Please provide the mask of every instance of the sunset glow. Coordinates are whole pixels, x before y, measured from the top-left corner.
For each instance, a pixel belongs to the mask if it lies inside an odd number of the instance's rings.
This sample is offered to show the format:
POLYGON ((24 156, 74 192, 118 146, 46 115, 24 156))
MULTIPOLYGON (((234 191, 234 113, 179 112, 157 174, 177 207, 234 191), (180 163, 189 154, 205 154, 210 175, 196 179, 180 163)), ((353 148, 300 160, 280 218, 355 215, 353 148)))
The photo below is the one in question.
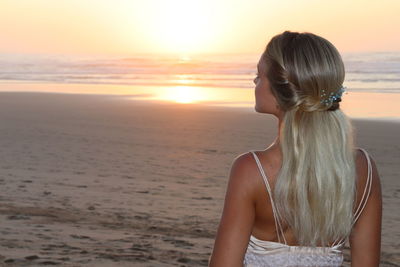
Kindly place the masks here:
POLYGON ((150 0, 146 1, 132 0, 107 1, 103 0, 72 0, 66 1, 36 0, 24 1, 2 0, 0 4, 0 53, 89 54, 114 55, 133 55, 139 53, 170 53, 184 55, 199 53, 259 53, 272 36, 285 30, 300 31, 309 31, 323 36, 330 40, 342 51, 379 51, 398 50, 400 46, 399 31, 392 25, 400 25, 400 17, 397 12, 400 8, 400 1, 389 0, 375 1, 356 0, 352 1, 339 0, 328 4, 324 1, 311 1, 307 0, 295 1, 286 0, 280 1, 256 0, 247 1, 209 0, 150 0))
MULTIPOLYGON (((400 93, 398 77, 400 40, 400 31, 392 25, 400 25, 400 1, 392 0, 373 1, 353 0, 339 0, 328 4, 324 1, 302 0, 297 1, 285 0, 280 1, 260 0, 239 1, 231 0, 118 0, 112 2, 108 0, 33 0, 27 1, 1 0, 0 5, 0 90, 3 84, 3 90, 125 95, 135 100, 160 101, 188 104, 241 106, 252 107, 254 103, 254 76, 259 57, 271 37, 286 30, 315 33, 331 41, 343 56, 346 67, 346 84, 351 92, 386 92, 381 97, 386 108, 381 117, 393 104, 387 93, 400 93)), ((345 109, 354 110, 359 104, 343 105, 345 109)), ((395 115, 400 112, 395 108, 390 108, 395 115)))
POLYGON ((211 22, 208 17, 204 5, 200 5, 201 2, 181 0, 160 1, 158 8, 154 10, 153 16, 158 19, 154 23, 149 25, 149 34, 156 44, 158 43, 170 51, 180 53, 190 53, 207 44, 213 36, 213 32, 211 22))

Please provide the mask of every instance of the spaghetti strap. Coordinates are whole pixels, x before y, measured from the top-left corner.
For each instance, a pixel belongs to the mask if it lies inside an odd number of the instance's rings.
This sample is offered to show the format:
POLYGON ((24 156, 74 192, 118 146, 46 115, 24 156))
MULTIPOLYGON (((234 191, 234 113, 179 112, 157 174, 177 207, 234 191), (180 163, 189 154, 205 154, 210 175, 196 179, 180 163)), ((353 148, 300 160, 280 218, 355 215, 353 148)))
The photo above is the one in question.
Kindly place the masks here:
POLYGON ((287 244, 280 221, 278 210, 276 209, 272 196, 272 191, 266 175, 264 170, 260 162, 258 157, 254 151, 250 151, 253 155, 254 158, 256 162, 260 173, 263 179, 269 196, 271 203, 273 214, 274 217, 276 230, 278 238, 278 242, 281 243, 280 236, 281 235, 282 235, 284 243, 287 244))
MULTIPOLYGON (((363 193, 361 200, 354 214, 354 218, 352 224, 352 228, 359 218, 367 203, 369 196, 371 192, 372 184, 372 167, 369 155, 368 154, 364 149, 360 148, 359 148, 364 154, 367 160, 367 169, 368 171, 366 184, 363 193)), ((340 242, 335 246, 340 246, 344 244, 346 239, 344 238, 338 241, 340 242)))
POLYGON ((372 167, 369 155, 368 154, 364 149, 360 148, 359 148, 364 154, 367 160, 367 167, 368 171, 366 185, 364 189, 362 197, 360 202, 357 208, 354 216, 355 216, 353 223, 353 225, 354 225, 360 216, 365 207, 369 197, 371 191, 372 183, 372 167))

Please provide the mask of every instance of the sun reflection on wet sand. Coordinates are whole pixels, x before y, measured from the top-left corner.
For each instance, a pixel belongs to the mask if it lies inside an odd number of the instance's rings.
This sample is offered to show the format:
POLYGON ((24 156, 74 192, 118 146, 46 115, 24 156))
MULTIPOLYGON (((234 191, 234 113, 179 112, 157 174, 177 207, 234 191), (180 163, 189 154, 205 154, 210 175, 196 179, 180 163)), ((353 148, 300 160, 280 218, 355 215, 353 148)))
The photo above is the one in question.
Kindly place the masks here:
MULTIPOLYGON (((245 88, 229 88, 192 86, 188 85, 176 86, 145 86, 117 85, 67 84, 18 82, 12 83, 0 83, 0 91, 7 92, 42 92, 61 93, 84 94, 112 95, 134 100, 147 101, 164 101, 181 104, 195 104, 213 106, 240 107, 252 109, 254 106, 254 90, 245 88)), ((341 107, 346 114, 353 118, 376 118, 394 120, 398 121, 400 117, 400 94, 393 93, 355 92, 349 90, 343 97, 343 102, 340 103, 341 107)))
POLYGON ((163 91, 164 92, 161 92, 157 98, 161 100, 173 101, 179 103, 192 103, 204 100, 206 99, 206 97, 203 93, 201 89, 202 88, 197 87, 187 86, 175 86, 171 87, 165 87, 163 91))

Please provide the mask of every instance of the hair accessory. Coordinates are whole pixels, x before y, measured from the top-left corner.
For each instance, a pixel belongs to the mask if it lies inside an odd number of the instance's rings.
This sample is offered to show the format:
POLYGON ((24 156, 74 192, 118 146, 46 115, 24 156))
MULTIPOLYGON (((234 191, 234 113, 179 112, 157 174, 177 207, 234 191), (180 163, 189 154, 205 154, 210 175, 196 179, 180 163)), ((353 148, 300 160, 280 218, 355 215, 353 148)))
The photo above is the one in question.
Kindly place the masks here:
POLYGON ((345 91, 346 87, 342 86, 341 87, 335 94, 335 92, 331 92, 327 98, 327 94, 323 88, 320 97, 321 95, 321 101, 319 101, 327 106, 331 104, 342 97, 343 92, 345 91))

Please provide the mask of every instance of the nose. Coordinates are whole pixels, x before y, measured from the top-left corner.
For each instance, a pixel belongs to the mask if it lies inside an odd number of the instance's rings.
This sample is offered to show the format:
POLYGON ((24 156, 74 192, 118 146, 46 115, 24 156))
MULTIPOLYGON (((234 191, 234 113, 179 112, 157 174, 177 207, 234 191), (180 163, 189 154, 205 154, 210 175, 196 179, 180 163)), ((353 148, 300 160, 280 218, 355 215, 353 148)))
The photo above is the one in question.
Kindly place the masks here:
POLYGON ((257 82, 257 78, 258 77, 254 78, 254 79, 253 81, 256 86, 257 82))

